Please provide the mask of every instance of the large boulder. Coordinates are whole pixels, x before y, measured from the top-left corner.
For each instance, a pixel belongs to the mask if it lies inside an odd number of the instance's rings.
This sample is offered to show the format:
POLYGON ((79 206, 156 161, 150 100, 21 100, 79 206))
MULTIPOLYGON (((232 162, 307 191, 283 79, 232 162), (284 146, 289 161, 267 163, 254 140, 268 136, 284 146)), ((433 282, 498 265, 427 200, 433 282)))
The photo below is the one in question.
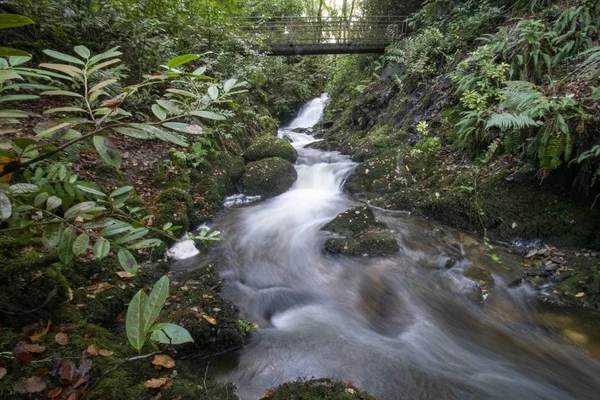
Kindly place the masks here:
POLYGON ((291 144, 286 139, 269 136, 262 136, 255 140, 251 146, 244 152, 243 156, 247 162, 257 161, 268 158, 277 157, 288 161, 294 164, 298 156, 297 152, 291 144))
POLYGON ((276 196, 288 190, 294 183, 297 179, 297 173, 292 163, 283 159, 276 157, 272 157, 248 164, 243 179, 245 195, 254 196, 259 195, 263 198, 267 198, 276 196))

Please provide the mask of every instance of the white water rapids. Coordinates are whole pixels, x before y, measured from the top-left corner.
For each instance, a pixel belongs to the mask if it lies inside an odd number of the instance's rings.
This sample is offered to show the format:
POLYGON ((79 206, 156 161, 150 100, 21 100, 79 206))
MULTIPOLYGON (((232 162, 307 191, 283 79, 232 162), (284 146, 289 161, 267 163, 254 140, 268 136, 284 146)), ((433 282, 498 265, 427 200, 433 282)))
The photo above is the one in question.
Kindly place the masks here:
MULTIPOLYGON (((497 274, 495 288, 485 303, 475 296, 477 283, 461 274, 470 265, 488 265, 491 261, 479 245, 465 250, 463 254, 450 244, 458 232, 421 220, 377 212, 377 216, 395 231, 401 250, 397 256, 384 259, 354 258, 328 255, 322 250, 327 234, 319 229, 337 215, 357 204, 342 191, 343 181, 356 165, 345 155, 305 148, 315 138, 291 129, 313 127, 322 116, 328 99, 325 95, 308 103, 289 127, 280 129, 279 136, 291 139, 300 156, 297 163, 298 180, 289 191, 269 200, 228 210, 217 224, 224 237, 217 251, 227 285, 223 295, 237 304, 243 318, 261 325, 241 351, 212 361, 210 374, 220 380, 233 382, 241 399, 258 399, 268 389, 298 378, 328 378, 349 381, 380 399, 600 399, 600 363, 541 324, 531 289, 523 288, 508 289, 497 274), (450 271, 443 266, 451 254, 460 260, 450 271)), ((519 262, 505 257, 505 263, 519 262)))

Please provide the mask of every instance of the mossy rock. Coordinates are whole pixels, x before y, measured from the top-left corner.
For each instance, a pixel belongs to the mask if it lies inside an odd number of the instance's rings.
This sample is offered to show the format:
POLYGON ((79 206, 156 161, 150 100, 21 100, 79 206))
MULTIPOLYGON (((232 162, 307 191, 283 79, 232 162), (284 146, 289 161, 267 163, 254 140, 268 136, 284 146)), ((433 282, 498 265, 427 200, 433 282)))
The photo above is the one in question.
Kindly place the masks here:
POLYGON ((191 222, 194 212, 194 201, 189 193, 177 188, 171 188, 165 190, 159 194, 157 198, 158 210, 156 215, 155 224, 160 227, 169 222, 173 222, 173 225, 182 226, 185 231, 189 230, 191 226, 191 222))
POLYGON ((243 155, 248 162, 257 161, 269 158, 276 157, 289 161, 291 163, 295 163, 298 156, 297 152, 291 144, 286 139, 270 136, 262 136, 255 140, 251 146, 245 151, 243 155))
POLYGON ((396 254, 399 250, 399 246, 396 240, 387 229, 386 225, 376 220, 375 216, 369 207, 364 206, 353 208, 340 214, 321 229, 341 236, 337 237, 328 238, 325 243, 325 250, 330 253, 335 254, 340 254, 348 256, 359 256, 382 257, 396 254))
POLYGON ((346 383, 342 382, 332 381, 328 379, 316 379, 314 380, 299 380, 295 382, 285 383, 274 389, 267 390, 262 399, 279 400, 321 400, 325 399, 330 400, 375 400, 377 399, 353 386, 351 382, 346 383))
POLYGON ((194 339, 194 343, 180 346, 176 350, 182 354, 202 356, 211 355, 243 346, 245 332, 239 321, 239 311, 233 303, 223 300, 219 295, 223 282, 211 264, 200 269, 188 273, 177 279, 177 285, 174 280, 170 291, 171 295, 167 304, 160 314, 159 320, 163 322, 171 322, 182 326, 188 330, 194 339))
POLYGON ((243 176, 245 169, 245 165, 244 158, 240 156, 233 156, 225 152, 221 152, 215 159, 213 163, 216 169, 220 169, 224 170, 227 176, 233 184, 240 182, 243 176))
POLYGON ((254 196, 259 195, 265 198, 274 197, 288 190, 294 183, 297 179, 297 173, 292 163, 280 158, 275 157, 268 158, 248 164, 244 176, 244 190, 247 195, 254 196))
POLYGON ((600 309, 600 259, 592 256, 585 257, 581 256, 575 258, 572 262, 572 270, 566 273, 569 277, 558 284, 557 288, 563 301, 571 303, 600 309), (584 297, 576 297, 576 294, 584 292, 584 297))
POLYGON ((345 185, 345 190, 351 193, 363 193, 367 192, 374 193, 389 193, 397 191, 402 186, 403 178, 399 171, 398 156, 397 152, 389 152, 382 155, 375 157, 364 162, 357 166, 350 176, 349 176, 345 185))

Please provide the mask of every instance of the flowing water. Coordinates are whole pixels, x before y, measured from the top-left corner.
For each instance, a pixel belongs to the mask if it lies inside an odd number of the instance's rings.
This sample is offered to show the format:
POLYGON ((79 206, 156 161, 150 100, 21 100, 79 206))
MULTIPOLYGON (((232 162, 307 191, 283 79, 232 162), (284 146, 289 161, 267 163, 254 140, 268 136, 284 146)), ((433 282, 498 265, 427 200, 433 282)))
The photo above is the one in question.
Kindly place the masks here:
POLYGON ((540 311, 536 306, 535 293, 526 287, 509 288, 505 283, 518 276, 520 258, 508 249, 498 251, 503 264, 493 262, 484 247, 452 230, 405 214, 376 211, 377 217, 394 231, 401 249, 396 256, 379 259, 332 256, 322 251, 327 234, 319 229, 338 214, 358 204, 342 191, 343 182, 355 166, 345 155, 305 148, 315 138, 291 129, 312 127, 321 117, 328 98, 324 95, 308 103, 289 127, 280 129, 279 136, 289 138, 300 155, 297 164, 298 180, 288 192, 266 201, 230 208, 217 224, 224 236, 217 252, 227 284, 222 295, 238 304, 243 318, 257 323, 260 327, 241 351, 211 362, 212 373, 218 380, 234 382, 242 399, 259 399, 266 389, 299 378, 330 378, 349 381, 380 399, 477 399, 481 398, 524 399, 600 399, 600 362, 589 354, 594 350, 598 357, 597 324, 585 334, 577 333, 588 345, 587 350, 570 343, 558 333, 578 326, 575 320, 547 322, 554 314, 540 311), (465 271, 481 268, 492 269, 495 285, 481 291, 481 283, 465 277, 465 271), (451 269, 446 268, 448 260, 456 261, 451 269))

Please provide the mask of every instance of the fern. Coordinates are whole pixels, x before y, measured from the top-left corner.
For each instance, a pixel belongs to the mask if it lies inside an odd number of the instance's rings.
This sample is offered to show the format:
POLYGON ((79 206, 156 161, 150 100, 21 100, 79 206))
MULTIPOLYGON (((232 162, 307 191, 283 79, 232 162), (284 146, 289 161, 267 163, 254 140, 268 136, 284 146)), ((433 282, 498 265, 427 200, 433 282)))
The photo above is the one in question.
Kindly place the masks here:
POLYGON ((528 128, 536 127, 538 126, 535 120, 528 116, 524 114, 502 113, 500 114, 492 114, 488 120, 485 126, 486 129, 497 128, 503 131, 516 129, 517 130, 528 128))

